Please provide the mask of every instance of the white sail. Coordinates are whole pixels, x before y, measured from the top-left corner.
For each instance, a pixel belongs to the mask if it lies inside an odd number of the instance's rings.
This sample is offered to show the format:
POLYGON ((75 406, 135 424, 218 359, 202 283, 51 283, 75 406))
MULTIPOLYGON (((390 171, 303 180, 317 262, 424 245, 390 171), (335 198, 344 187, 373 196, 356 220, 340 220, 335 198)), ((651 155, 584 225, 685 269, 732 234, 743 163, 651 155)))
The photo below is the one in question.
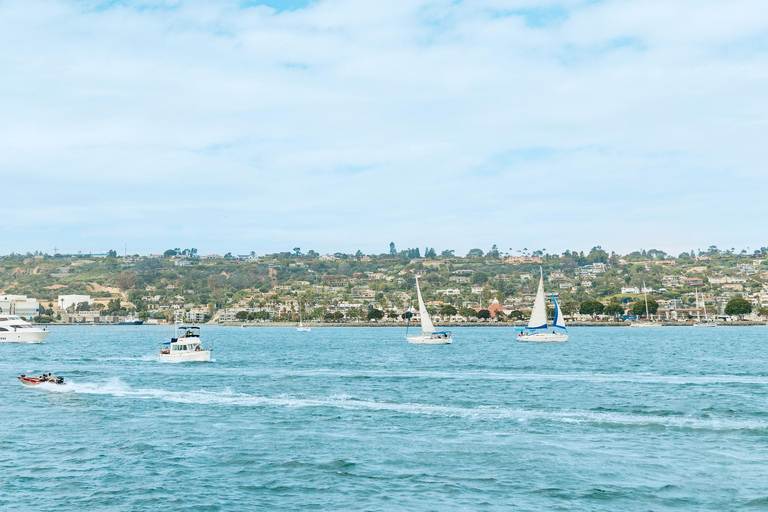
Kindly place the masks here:
POLYGON ((419 305, 419 311, 421 320, 422 332, 423 335, 429 335, 435 332, 434 326, 430 318, 422 297, 421 293, 418 278, 418 274, 416 277, 416 283, 417 293, 419 305))
POLYGON ((553 299, 555 310, 555 314, 553 323, 553 327, 561 328, 562 329, 566 329, 564 320, 562 312, 558 303, 553 295, 553 299))
POLYGON ((528 324, 528 328, 532 329, 545 328, 547 327, 547 311, 544 294, 543 279, 543 271, 540 267, 541 274, 537 293, 533 307, 531 317, 528 324))

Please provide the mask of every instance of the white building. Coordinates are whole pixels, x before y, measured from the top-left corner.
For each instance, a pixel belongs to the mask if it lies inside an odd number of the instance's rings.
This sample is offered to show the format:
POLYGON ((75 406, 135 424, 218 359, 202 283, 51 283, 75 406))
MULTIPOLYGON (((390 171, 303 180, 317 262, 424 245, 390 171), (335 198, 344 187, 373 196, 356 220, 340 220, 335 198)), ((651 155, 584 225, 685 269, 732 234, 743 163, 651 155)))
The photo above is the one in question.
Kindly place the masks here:
POLYGON ((77 306, 77 304, 84 302, 88 302, 89 305, 93 305, 94 301, 89 295, 60 295, 58 298, 58 305, 59 309, 64 311, 72 305, 77 306))
POLYGON ((5 295, 0 297, 0 312, 5 314, 16 315, 26 318, 31 318, 39 315, 40 304, 36 299, 28 297, 24 295, 5 295))
POLYGON ((641 293, 639 287, 634 287, 626 286, 621 288, 621 293, 624 294, 637 294, 641 293))

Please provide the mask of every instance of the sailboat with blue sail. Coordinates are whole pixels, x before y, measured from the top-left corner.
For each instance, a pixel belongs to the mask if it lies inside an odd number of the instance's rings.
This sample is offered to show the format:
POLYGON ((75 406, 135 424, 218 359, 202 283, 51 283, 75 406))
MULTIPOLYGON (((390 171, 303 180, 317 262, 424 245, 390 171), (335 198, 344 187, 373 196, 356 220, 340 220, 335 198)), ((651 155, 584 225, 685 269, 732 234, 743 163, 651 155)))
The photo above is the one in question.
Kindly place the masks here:
POLYGON ((547 307, 544 292, 544 279, 543 270, 540 266, 540 279, 537 292, 528 326, 525 328, 521 329, 517 339, 521 341, 550 342, 566 342, 569 338, 562 313, 562 311, 553 293, 552 298, 555 312, 552 326, 548 326, 547 311, 547 307))

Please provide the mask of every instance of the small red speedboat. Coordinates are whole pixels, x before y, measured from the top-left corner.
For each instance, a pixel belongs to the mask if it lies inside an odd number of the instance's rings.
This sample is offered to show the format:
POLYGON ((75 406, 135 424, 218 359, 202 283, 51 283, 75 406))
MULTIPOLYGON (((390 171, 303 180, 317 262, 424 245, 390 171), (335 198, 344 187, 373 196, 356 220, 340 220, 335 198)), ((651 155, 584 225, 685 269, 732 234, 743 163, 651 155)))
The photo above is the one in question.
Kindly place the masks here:
POLYGON ((62 377, 58 376, 50 376, 32 377, 28 377, 22 374, 18 378, 22 384, 29 386, 34 386, 46 383, 57 385, 66 385, 62 377))

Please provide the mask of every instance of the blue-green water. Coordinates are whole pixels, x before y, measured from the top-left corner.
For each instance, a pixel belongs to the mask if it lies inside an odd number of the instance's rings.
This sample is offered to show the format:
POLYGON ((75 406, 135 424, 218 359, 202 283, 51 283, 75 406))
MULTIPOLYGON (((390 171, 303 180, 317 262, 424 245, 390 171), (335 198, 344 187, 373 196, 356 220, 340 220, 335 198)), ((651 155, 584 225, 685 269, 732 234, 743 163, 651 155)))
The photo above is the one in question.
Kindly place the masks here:
POLYGON ((639 330, 620 328, 574 328, 567 344, 527 344, 514 341, 514 330, 503 328, 458 328, 453 346, 407 345, 401 328, 325 328, 302 334, 288 328, 203 328, 203 339, 214 344, 214 363, 167 364, 156 361, 158 343, 170 335, 170 328, 142 327, 54 327, 47 343, 39 346, 0 344, 0 509, 5 510, 486 510, 722 510, 768 508, 768 360, 765 328, 670 328, 639 330), (23 387, 14 377, 45 371, 64 375, 71 384, 58 390, 23 387))

